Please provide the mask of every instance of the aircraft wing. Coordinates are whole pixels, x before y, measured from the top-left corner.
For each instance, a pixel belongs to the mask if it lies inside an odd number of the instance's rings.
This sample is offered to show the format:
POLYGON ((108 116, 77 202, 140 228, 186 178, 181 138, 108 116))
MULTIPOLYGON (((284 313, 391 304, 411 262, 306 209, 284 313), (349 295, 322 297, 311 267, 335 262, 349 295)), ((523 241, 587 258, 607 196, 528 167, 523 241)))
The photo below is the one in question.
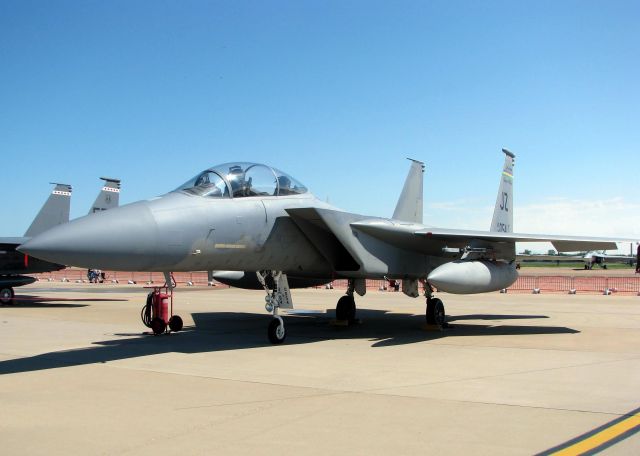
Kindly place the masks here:
POLYGON ((31 238, 23 237, 0 237, 0 244, 7 245, 11 245, 18 246, 24 243, 31 238))
POLYGON ((625 260, 623 261, 635 260, 636 258, 635 256, 623 255, 615 255, 596 253, 598 252, 594 253, 590 253, 592 257, 598 257, 607 260, 625 260))
POLYGON ((351 224, 352 227, 392 244, 401 242, 406 248, 412 246, 419 250, 423 249, 425 244, 434 241, 445 243, 448 247, 461 248, 468 246, 474 241, 482 241, 490 243, 537 242, 550 242, 558 252, 568 252, 586 250, 605 250, 617 249, 617 242, 634 242, 634 240, 596 237, 588 237, 557 235, 547 235, 493 232, 485 231, 447 229, 437 228, 429 228, 415 224, 401 224, 386 220, 375 219, 356 222, 351 224))

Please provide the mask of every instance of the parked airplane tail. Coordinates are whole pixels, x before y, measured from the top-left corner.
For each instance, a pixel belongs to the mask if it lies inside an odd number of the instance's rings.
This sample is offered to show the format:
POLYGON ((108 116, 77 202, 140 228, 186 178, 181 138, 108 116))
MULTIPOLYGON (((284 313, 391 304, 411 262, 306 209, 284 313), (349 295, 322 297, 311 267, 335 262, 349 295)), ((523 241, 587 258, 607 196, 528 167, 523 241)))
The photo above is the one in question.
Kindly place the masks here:
POLYGON ((65 184, 51 183, 55 185, 54 189, 37 215, 25 233, 24 237, 33 237, 57 225, 69 222, 70 204, 70 198, 72 190, 72 186, 65 184))
POLYGON ((421 161, 410 159, 412 163, 402 191, 393 214, 393 219, 409 222, 423 223, 423 175, 425 166, 421 161))
POLYGON ((113 208, 119 206, 120 180, 111 178, 101 177, 101 179, 105 182, 99 194, 93 204, 89 212, 89 214, 113 208))
POLYGON ((500 232, 509 233, 513 232, 513 169, 515 162, 515 155, 508 150, 503 148, 502 151, 505 155, 505 159, 496 202, 490 229, 491 232, 500 232))

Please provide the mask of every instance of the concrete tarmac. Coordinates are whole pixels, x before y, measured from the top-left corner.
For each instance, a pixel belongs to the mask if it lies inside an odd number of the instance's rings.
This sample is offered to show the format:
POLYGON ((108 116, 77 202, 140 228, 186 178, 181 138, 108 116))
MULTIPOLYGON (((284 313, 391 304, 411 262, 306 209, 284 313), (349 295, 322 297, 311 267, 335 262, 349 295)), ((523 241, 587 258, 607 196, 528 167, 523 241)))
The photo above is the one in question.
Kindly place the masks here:
MULTIPOLYGON (((445 303, 452 328, 443 332, 424 330, 424 299, 411 299, 399 293, 372 291, 356 300, 361 324, 347 328, 330 325, 341 290, 293 290, 295 307, 316 313, 286 316, 287 341, 276 347, 267 342, 266 328, 271 318, 264 309, 264 293, 257 291, 181 287, 176 290, 175 311, 185 319, 185 331, 165 336, 143 335, 139 314, 147 292, 141 286, 38 283, 17 289, 18 303, 0 308, 0 441, 3 454, 223 454, 228 455, 387 454, 534 454, 559 445, 640 407, 640 296, 489 294, 468 296, 438 295, 445 303)), ((604 454, 640 454, 640 434, 635 434, 608 448, 604 454)))

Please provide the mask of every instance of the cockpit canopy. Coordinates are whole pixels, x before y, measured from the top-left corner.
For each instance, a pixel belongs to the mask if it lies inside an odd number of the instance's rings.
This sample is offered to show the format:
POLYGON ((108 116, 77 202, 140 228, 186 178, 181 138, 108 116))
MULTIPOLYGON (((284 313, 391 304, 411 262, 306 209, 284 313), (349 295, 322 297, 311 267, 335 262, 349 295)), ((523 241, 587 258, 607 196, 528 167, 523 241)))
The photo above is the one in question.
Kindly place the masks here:
POLYGON ((307 188, 287 174, 274 168, 262 164, 239 162, 237 163, 227 163, 210 168, 200 173, 179 187, 174 191, 181 191, 191 194, 215 198, 229 197, 274 196, 293 195, 307 193, 307 188))

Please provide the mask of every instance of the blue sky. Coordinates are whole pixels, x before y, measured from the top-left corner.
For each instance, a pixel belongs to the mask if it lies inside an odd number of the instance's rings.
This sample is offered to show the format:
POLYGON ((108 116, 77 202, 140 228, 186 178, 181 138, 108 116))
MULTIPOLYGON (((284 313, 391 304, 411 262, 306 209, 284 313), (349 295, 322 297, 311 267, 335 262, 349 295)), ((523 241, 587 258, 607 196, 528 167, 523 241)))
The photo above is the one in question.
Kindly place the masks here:
POLYGON ((73 184, 72 217, 85 215, 99 188, 99 175, 122 178, 122 204, 164 193, 207 166, 237 160, 270 163, 303 181, 317 196, 349 211, 385 216, 392 213, 412 156, 425 162, 425 223, 437 226, 488 229, 503 158, 499 148, 508 147, 517 154, 515 188, 515 231, 640 237, 640 86, 640 3, 631 1, 468 1, 227 1, 0 1, 0 152, 3 168, 0 191, 4 216, 0 236, 22 235, 50 191, 49 181, 73 184))

